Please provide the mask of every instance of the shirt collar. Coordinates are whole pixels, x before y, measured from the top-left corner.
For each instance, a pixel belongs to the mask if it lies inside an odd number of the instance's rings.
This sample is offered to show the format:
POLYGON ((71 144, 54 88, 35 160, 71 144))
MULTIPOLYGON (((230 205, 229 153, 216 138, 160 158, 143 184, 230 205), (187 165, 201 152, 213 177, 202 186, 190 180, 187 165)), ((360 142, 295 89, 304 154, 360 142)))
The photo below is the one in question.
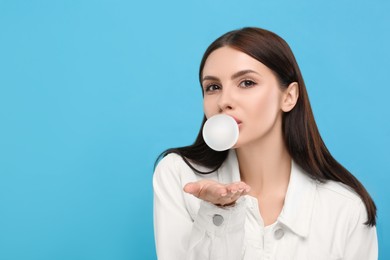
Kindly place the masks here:
MULTIPOLYGON (((282 224, 301 237, 306 237, 309 233, 315 197, 316 187, 316 182, 307 175, 302 168, 301 168, 292 160, 290 178, 288 187, 283 208, 278 220, 282 224)), ((229 172, 232 174, 218 174, 222 183, 228 183, 240 181, 240 176, 239 167, 235 151, 230 149, 227 159, 218 171, 220 173, 225 172, 229 172)))
POLYGON ((278 220, 297 234, 305 238, 309 233, 314 205, 316 188, 317 186, 315 180, 312 179, 292 160, 290 180, 287 191, 283 208, 278 220))

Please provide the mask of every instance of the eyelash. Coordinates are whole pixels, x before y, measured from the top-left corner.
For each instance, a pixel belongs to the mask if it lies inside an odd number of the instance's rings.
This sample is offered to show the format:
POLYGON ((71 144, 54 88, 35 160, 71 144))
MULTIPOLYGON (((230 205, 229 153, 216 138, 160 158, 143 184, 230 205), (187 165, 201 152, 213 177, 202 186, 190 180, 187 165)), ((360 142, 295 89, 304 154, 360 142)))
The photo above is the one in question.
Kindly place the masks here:
POLYGON ((205 92, 216 91, 214 90, 209 89, 212 87, 216 87, 220 88, 220 86, 216 84, 211 84, 207 85, 204 89, 204 93, 205 92))
POLYGON ((242 86, 240 85, 244 83, 248 83, 251 85, 249 86, 245 86, 242 88, 248 88, 252 87, 256 85, 256 82, 255 82, 251 80, 247 79, 242 81, 241 81, 239 85, 242 86))
MULTIPOLYGON (((250 88, 256 85, 257 83, 252 80, 246 79, 244 80, 243 80, 239 83, 239 87, 242 88, 250 88), (242 86, 242 84, 249 84, 249 86, 242 86)), ((221 87, 217 84, 212 83, 208 85, 204 88, 204 92, 206 93, 208 92, 212 92, 220 89, 221 87), (211 88, 215 88, 216 86, 218 89, 211 90, 211 88)))

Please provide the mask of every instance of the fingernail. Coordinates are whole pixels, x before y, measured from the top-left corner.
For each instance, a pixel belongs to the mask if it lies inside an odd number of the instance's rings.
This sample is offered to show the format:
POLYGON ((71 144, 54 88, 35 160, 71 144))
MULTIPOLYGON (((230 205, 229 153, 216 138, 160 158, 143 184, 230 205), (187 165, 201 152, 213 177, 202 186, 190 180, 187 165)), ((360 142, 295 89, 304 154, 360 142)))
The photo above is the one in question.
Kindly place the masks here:
POLYGON ((222 193, 221 196, 224 197, 228 194, 226 193, 222 193))

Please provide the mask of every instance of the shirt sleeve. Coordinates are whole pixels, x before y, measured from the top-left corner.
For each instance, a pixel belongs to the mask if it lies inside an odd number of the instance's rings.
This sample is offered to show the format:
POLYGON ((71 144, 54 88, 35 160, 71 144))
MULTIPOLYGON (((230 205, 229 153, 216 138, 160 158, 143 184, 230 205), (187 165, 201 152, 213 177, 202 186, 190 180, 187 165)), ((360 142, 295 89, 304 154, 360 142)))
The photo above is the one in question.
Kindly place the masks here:
POLYGON ((367 215, 365 206, 363 202, 360 202, 354 216, 350 226, 350 232, 348 237, 343 260, 378 260, 378 245, 377 238, 376 227, 370 227, 364 224, 367 219, 367 215))
POLYGON ((214 260, 222 259, 227 260, 233 260, 241 259, 243 241, 244 236, 245 206, 244 198, 240 199, 235 206, 231 207, 222 208, 206 202, 200 202, 199 210, 195 213, 195 217, 191 216, 186 196, 192 196, 184 193, 183 188, 187 181, 183 181, 181 171, 187 170, 177 164, 176 157, 167 155, 157 166, 153 177, 154 197, 154 226, 156 247, 157 255, 159 260, 214 260))
POLYGON ((215 260, 237 260, 242 259, 243 251, 245 217, 245 205, 244 198, 240 198, 233 207, 224 208, 218 207, 210 203, 202 201, 199 211, 194 223, 190 239, 188 254, 186 259, 191 260, 215 260))

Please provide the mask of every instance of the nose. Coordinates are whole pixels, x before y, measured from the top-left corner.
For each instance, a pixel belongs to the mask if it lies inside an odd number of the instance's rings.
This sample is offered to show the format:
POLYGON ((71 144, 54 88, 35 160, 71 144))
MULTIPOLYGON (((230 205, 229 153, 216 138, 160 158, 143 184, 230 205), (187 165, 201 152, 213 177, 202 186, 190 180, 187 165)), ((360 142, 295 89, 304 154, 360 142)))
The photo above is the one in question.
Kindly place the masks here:
POLYGON ((224 111, 233 109, 234 107, 234 96, 232 92, 232 91, 225 87, 219 96, 218 105, 220 112, 224 112, 224 111))

